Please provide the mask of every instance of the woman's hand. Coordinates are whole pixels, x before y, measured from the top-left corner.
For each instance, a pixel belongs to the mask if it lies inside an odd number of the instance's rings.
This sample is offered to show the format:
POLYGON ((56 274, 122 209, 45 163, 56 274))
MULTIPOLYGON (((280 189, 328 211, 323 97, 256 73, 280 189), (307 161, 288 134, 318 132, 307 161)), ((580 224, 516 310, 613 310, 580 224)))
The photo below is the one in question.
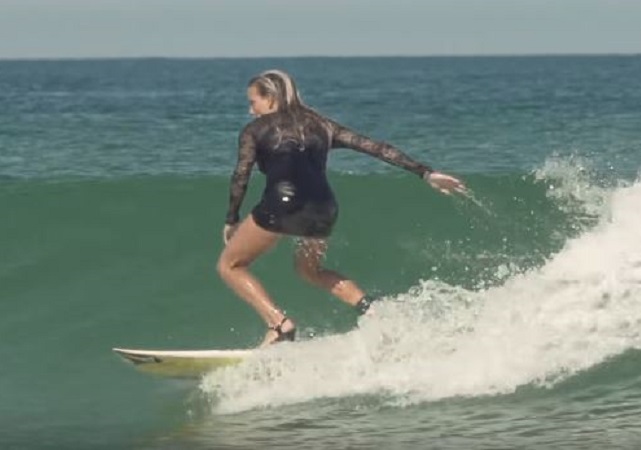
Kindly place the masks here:
POLYGON ((229 224, 225 224, 222 235, 223 235, 223 241, 226 246, 228 242, 231 238, 235 232, 238 226, 238 224, 231 225, 229 224))
POLYGON ((444 194, 448 195, 452 193, 457 193, 466 194, 466 188, 463 182, 456 178, 446 174, 438 172, 428 172, 423 175, 424 181, 428 183, 433 188, 444 194))

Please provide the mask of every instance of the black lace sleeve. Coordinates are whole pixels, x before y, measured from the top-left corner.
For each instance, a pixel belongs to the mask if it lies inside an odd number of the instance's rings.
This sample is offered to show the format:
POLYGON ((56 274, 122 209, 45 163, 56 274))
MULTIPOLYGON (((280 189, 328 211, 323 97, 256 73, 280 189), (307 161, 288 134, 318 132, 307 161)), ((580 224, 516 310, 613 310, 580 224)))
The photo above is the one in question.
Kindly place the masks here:
POLYGON ((237 164, 232 176, 230 186, 229 207, 226 219, 226 223, 231 225, 236 224, 239 220, 239 210, 245 195, 253 166, 256 159, 256 148, 254 136, 246 127, 241 133, 239 137, 238 159, 237 164))
POLYGON ((330 126, 332 130, 332 148, 349 148, 375 157, 390 164, 400 167, 422 177, 426 172, 430 173, 434 171, 430 166, 417 162, 401 151, 388 143, 373 140, 366 136, 361 135, 335 122, 330 121, 330 126))

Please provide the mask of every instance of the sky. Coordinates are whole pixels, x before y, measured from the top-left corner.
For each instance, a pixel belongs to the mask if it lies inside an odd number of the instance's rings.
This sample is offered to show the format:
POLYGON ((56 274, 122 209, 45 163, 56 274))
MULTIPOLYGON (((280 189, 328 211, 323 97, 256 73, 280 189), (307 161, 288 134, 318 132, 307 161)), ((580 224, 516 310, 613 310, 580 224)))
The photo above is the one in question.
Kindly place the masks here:
POLYGON ((641 54, 641 0, 0 0, 0 59, 109 57, 257 57, 280 56, 475 55, 535 54, 641 54))

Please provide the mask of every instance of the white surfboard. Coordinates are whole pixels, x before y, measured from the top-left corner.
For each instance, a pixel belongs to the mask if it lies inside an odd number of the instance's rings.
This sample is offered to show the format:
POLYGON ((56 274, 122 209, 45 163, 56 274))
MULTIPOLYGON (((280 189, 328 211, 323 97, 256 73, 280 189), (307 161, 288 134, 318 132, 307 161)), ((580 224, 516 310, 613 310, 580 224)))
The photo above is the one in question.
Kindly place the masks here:
POLYGON ((216 369, 239 364, 253 354, 254 350, 153 350, 135 349, 113 348, 114 352, 127 361, 134 364, 135 368, 141 371, 162 376, 180 378, 196 378, 216 369))

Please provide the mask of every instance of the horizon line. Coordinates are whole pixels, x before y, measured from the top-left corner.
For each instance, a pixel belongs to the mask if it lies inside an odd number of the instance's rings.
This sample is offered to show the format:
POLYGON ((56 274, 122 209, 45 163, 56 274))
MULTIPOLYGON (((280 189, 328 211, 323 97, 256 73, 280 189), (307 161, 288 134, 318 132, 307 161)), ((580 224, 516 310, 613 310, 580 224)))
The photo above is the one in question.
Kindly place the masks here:
POLYGON ((299 55, 237 56, 155 56, 151 55, 129 56, 43 56, 9 57, 0 56, 0 61, 4 62, 53 61, 105 60, 250 60, 273 59, 391 59, 398 58, 412 59, 435 58, 487 58, 568 57, 619 57, 623 56, 636 57, 641 56, 641 52, 625 52, 595 52, 519 53, 447 54, 391 54, 369 55, 365 54, 343 55, 299 55))

